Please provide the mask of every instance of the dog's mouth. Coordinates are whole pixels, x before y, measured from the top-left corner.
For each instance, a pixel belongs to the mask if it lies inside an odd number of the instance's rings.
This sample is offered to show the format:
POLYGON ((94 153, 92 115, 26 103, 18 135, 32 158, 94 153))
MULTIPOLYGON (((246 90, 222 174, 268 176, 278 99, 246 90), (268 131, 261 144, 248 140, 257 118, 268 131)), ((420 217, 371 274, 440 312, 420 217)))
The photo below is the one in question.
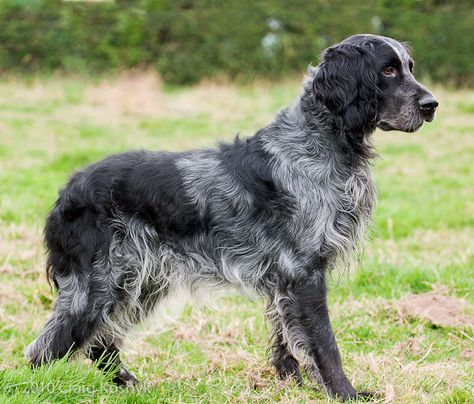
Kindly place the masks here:
POLYGON ((428 122, 432 122, 434 120, 435 116, 435 112, 434 110, 428 113, 424 113, 423 116, 424 121, 428 122))
POLYGON ((413 133, 420 129, 425 121, 429 122, 433 121, 434 117, 434 113, 427 116, 423 116, 420 114, 413 115, 410 119, 406 120, 409 122, 398 122, 400 121, 391 122, 387 120, 382 120, 377 123, 377 127, 384 131, 400 131, 408 133, 413 133))
POLYGON ((391 124, 385 121, 380 121, 376 126, 382 130, 387 131, 395 130, 396 129, 392 127, 391 124))
POLYGON ((379 122, 377 126, 379 128, 384 131, 399 131, 408 133, 412 133, 418 131, 416 130, 420 129, 423 124, 423 120, 419 121, 421 122, 415 124, 404 126, 396 126, 391 124, 391 123, 384 121, 379 122))

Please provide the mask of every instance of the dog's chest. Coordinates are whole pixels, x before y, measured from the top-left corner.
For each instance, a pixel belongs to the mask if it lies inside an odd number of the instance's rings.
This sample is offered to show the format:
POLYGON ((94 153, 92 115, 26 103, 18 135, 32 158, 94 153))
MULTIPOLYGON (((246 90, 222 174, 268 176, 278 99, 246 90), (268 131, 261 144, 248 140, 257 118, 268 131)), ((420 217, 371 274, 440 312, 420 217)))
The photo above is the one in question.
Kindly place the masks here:
POLYGON ((375 202, 375 189, 369 167, 358 167, 345 174, 334 171, 325 172, 308 168, 304 170, 298 170, 298 175, 293 176, 292 181, 287 186, 295 201, 295 210, 289 224, 301 251, 326 255, 334 253, 339 255, 344 254, 353 248, 361 237, 371 217, 375 202))

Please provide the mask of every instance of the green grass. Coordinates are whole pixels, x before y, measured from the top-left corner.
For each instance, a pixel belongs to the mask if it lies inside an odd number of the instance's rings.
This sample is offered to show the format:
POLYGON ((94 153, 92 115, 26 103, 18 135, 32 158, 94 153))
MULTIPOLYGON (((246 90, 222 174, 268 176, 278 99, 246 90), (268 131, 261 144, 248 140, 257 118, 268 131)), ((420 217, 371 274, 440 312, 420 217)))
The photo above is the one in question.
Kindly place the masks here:
MULTIPOLYGON (((82 358, 69 362, 63 361, 32 371, 21 353, 42 327, 54 297, 45 280, 41 228, 58 191, 72 171, 114 152, 138 148, 178 150, 210 146, 239 132, 247 136, 271 120, 273 115, 299 93, 299 83, 293 80, 278 84, 258 83, 246 87, 221 86, 210 83, 191 88, 162 87, 153 75, 146 74, 93 82, 80 78, 46 78, 38 80, 0 82, 0 352, 0 403, 69 402, 256 402, 327 400, 323 393, 306 382, 303 388, 279 382, 265 359, 269 332, 263 319, 263 303, 232 295, 219 301, 217 309, 187 307, 178 322, 165 326, 151 322, 130 337, 123 352, 126 364, 143 382, 137 389, 118 389, 110 381, 82 358)), ((446 294, 474 303, 474 137, 474 93, 452 92, 438 88, 434 90, 441 103, 437 119, 414 134, 376 132, 373 137, 381 157, 374 164, 379 197, 375 220, 360 267, 350 273, 338 271, 332 274, 330 296, 331 316, 347 373, 357 388, 380 391, 380 401, 395 402, 465 403, 474 402, 473 327, 437 327, 421 319, 404 316, 399 312, 398 300, 410 293, 422 293, 443 287, 446 294)))

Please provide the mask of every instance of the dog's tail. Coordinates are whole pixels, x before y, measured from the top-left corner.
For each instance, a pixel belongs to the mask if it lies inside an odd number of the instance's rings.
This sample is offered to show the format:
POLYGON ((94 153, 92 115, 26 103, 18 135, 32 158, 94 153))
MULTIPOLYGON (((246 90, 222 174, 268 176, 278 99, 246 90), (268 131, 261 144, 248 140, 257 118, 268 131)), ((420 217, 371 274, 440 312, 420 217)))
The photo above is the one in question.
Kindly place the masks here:
POLYGON ((54 284, 59 289, 58 278, 73 274, 77 277, 90 274, 93 260, 98 251, 103 248, 106 241, 106 229, 104 212, 99 211, 100 207, 95 202, 95 196, 83 192, 81 173, 77 173, 71 180, 67 187, 62 191, 47 219, 44 232, 44 236, 47 252, 46 274, 49 282, 54 284))

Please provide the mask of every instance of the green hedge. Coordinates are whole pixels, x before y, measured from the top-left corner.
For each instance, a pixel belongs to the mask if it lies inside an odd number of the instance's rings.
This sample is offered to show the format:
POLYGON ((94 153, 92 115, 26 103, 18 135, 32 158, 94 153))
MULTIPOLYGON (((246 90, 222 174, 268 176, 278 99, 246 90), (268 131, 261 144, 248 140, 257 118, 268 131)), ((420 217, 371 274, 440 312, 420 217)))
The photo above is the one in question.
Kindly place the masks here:
POLYGON ((369 0, 355 6, 353 1, 333 0, 269 0, 265 1, 247 0, 151 0, 87 2, 80 1, 26 0, 0 0, 0 70, 18 72, 45 72, 58 70, 93 73, 137 67, 155 67, 168 83, 191 83, 207 77, 226 76, 244 80, 259 77, 277 78, 292 72, 302 72, 307 64, 317 62, 317 57, 325 47, 354 33, 369 32, 392 36, 412 44, 417 61, 417 71, 435 80, 460 85, 474 85, 474 10, 469 0, 451 2, 440 0, 369 0))

